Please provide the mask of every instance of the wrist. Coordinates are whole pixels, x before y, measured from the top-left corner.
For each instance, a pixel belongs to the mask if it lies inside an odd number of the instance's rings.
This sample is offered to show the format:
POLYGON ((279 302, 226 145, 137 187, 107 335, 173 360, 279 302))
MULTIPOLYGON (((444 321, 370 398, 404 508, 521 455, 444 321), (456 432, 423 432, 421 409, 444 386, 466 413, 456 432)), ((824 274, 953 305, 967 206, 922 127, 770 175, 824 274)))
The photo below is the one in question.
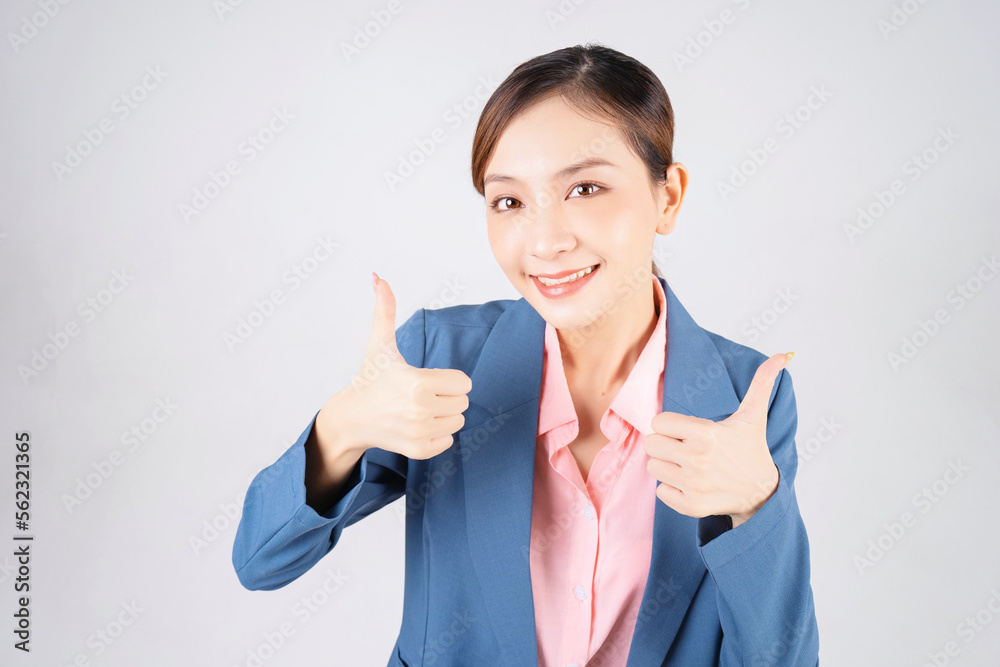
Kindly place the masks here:
POLYGON ((367 447, 353 437, 359 431, 351 426, 350 415, 356 414, 350 403, 350 397, 342 391, 333 395, 320 410, 315 421, 315 432, 317 444, 324 458, 332 461, 349 458, 356 460, 366 451, 367 447))
POLYGON ((734 529, 751 518, 759 511, 774 494, 777 490, 780 480, 780 472, 776 465, 773 468, 773 475, 769 480, 759 483, 754 492, 748 496, 749 509, 745 511, 730 514, 734 529))
POLYGON ((752 517, 756 512, 756 510, 753 512, 741 514, 733 514, 729 515, 731 519, 732 523, 732 527, 735 528, 744 523, 752 517))
POLYGON ((343 397, 334 396, 326 403, 316 416, 312 433, 305 443, 306 456, 305 475, 306 503, 319 512, 326 512, 345 492, 344 484, 366 450, 349 437, 352 430, 343 417, 349 414, 349 407, 343 403, 343 397))

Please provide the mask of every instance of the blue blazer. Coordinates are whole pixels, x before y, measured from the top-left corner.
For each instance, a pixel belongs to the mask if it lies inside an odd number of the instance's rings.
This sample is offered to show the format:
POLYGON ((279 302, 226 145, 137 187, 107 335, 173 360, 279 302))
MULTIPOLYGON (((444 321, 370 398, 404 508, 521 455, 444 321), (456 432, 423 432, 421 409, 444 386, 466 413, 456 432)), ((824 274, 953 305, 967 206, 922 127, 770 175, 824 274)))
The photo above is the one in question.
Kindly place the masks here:
MULTIPOLYGON (((415 367, 461 369, 473 380, 464 424, 450 448, 429 460, 414 460, 377 448, 368 448, 348 478, 345 495, 323 515, 305 504, 305 443, 315 425, 315 418, 292 446, 250 483, 233 549, 233 564, 241 584, 250 590, 273 590, 291 583, 336 546, 343 529, 406 494, 404 606, 401 630, 387 662, 389 666, 537 666, 537 645, 528 555, 545 321, 524 298, 417 311, 397 329, 397 346, 407 362, 415 367)), ((728 517, 690 518, 656 500, 651 565, 628 657, 628 667, 736 665, 818 665, 818 633, 811 587, 808 540, 794 494, 797 412, 790 375, 782 369, 771 392, 766 437, 781 477, 776 492, 751 519, 734 529, 728 517)), ((668 322, 662 410, 722 421, 736 411, 764 354, 700 328, 660 277, 666 297, 668 322)))

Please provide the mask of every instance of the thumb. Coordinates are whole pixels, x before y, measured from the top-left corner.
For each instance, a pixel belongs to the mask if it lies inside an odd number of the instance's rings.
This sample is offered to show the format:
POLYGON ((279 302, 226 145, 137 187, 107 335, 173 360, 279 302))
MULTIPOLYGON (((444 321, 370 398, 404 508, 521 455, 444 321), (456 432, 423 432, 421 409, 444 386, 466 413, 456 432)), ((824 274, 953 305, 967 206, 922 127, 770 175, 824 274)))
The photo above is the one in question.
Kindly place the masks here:
POLYGON ((791 358, 794 352, 777 354, 770 357, 759 366, 745 396, 734 416, 739 415, 741 420, 751 422, 766 422, 769 399, 775 381, 778 375, 791 358))
POLYGON ((373 283, 376 299, 372 327, 366 354, 370 360, 381 354, 386 354, 397 357, 401 357, 396 344, 395 327, 395 315, 396 305, 394 295, 387 281, 380 278, 373 272, 373 283))

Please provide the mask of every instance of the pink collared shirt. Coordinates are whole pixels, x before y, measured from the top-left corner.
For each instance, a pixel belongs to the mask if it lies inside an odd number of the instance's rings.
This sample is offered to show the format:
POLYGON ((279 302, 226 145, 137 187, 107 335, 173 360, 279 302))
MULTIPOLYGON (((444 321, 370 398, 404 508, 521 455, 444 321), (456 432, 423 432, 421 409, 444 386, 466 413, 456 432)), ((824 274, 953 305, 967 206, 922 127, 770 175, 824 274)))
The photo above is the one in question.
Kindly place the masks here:
POLYGON ((579 424, 564 371, 557 331, 546 322, 543 370, 535 464, 529 560, 536 625, 539 667, 584 667, 591 660, 601 667, 622 666, 626 663, 651 560, 657 480, 645 470, 649 457, 642 448, 643 437, 652 432, 650 421, 661 411, 666 338, 666 302, 661 284, 653 277, 655 299, 659 304, 659 316, 653 332, 619 392, 601 418, 600 429, 609 441, 596 455, 586 481, 568 446, 579 434, 579 424))

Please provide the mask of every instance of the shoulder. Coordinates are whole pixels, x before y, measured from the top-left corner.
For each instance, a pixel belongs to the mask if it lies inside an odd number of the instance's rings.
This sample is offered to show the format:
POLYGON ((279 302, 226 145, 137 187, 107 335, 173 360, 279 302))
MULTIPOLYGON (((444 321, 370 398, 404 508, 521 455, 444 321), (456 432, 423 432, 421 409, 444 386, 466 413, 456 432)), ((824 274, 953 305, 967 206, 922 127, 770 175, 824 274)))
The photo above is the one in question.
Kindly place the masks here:
MULTIPOLYGON (((758 369, 770 356, 751 347, 729 339, 716 333, 705 330, 706 335, 718 352, 726 372, 730 378, 738 399, 742 402, 758 369)), ((772 403, 780 387, 783 393, 792 393, 791 379, 787 369, 782 369, 775 380, 771 395, 772 403)))
POLYGON ((415 311, 397 331, 397 341, 401 352, 410 364, 426 367, 439 368, 450 367, 465 370, 464 366, 473 367, 481 350, 497 321, 516 301, 512 299, 501 299, 478 304, 464 304, 435 309, 422 308, 415 311))
POLYGON ((722 359, 728 373, 733 379, 746 378, 747 384, 752 378, 758 367, 769 357, 761 352, 749 346, 734 341, 714 332, 704 330, 707 336, 714 346, 722 359))
POLYGON ((511 299, 489 301, 481 304, 467 304, 451 306, 437 309, 423 309, 428 329, 432 328, 442 331, 470 328, 480 328, 491 329, 502 314, 517 301, 511 299))

